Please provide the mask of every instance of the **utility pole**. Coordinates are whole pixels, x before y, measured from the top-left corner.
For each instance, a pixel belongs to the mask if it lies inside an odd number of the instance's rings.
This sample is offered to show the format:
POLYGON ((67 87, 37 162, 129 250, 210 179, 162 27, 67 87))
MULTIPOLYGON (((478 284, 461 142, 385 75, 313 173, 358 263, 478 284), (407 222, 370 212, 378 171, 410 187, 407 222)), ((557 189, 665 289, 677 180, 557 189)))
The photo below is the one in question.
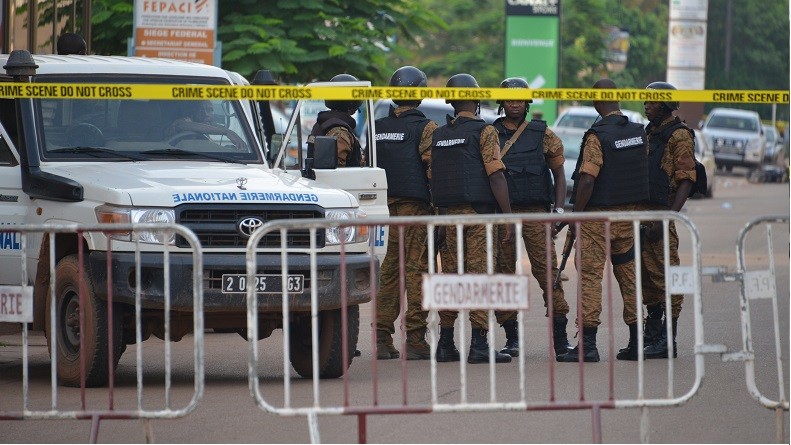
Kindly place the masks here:
POLYGON ((724 71, 727 79, 729 77, 731 53, 732 25, 732 0, 727 0, 726 11, 726 22, 725 27, 726 33, 725 40, 724 71))
MULTIPOLYGON (((91 54, 92 50, 92 29, 91 25, 92 7, 92 0, 84 0, 83 5, 82 32, 82 36, 87 44, 86 50, 87 54, 91 54)), ((76 20, 76 17, 73 18, 76 20)))

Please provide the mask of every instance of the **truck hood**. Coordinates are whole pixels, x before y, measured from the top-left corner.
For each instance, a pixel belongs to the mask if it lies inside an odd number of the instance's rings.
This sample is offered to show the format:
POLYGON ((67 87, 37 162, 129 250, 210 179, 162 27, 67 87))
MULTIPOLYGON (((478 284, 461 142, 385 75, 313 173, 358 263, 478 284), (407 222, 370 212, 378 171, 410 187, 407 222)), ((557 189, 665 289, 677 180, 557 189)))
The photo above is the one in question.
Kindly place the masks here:
POLYGON ((355 198, 345 191, 321 186, 290 174, 277 174, 260 166, 209 162, 169 161, 140 162, 86 163, 74 163, 42 166, 43 170, 74 180, 84 186, 84 198, 91 201, 120 205, 170 207, 182 204, 209 203, 251 203, 316 204, 325 208, 358 207, 355 198))

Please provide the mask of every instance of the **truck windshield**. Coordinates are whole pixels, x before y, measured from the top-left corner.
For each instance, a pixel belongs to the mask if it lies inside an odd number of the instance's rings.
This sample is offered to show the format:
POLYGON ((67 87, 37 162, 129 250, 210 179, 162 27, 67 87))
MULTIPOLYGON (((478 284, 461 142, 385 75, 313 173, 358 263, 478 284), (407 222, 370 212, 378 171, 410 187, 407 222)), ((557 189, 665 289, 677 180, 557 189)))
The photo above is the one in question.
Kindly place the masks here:
MULTIPOLYGON (((240 102, 228 100, 132 100, 113 97, 104 99, 38 99, 37 104, 44 159, 64 161, 109 161, 115 152, 121 160, 184 160, 184 151, 206 156, 195 156, 190 160, 206 160, 227 159, 233 162, 256 163, 263 162, 240 102), (105 155, 97 156, 85 148, 103 149, 105 155)), ((142 83, 139 78, 85 79, 89 83, 142 83)), ((171 84, 196 84, 195 79, 157 78, 146 83, 171 84)), ((71 83, 79 89, 79 78, 38 77, 37 81, 71 83)))
POLYGON ((758 125, 756 120, 737 116, 716 115, 711 117, 707 125, 710 128, 720 128, 741 131, 758 132, 758 125))

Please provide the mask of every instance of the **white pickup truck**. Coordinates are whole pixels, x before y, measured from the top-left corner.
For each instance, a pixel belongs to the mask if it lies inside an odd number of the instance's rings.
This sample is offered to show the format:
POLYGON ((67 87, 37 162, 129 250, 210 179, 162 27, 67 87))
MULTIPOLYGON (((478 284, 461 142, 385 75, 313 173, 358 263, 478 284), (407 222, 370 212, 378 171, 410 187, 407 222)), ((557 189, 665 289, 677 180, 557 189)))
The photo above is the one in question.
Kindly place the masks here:
MULTIPOLYGON (((124 100, 125 92, 107 87, 106 97, 97 99, 0 99, 0 226, 3 242, 0 248, 0 285, 34 286, 33 330, 45 330, 50 344, 57 337, 57 367, 60 383, 72 386, 80 385, 80 330, 86 336, 86 384, 92 386, 107 384, 109 363, 106 300, 106 265, 107 235, 81 236, 85 254, 84 265, 77 264, 77 234, 56 234, 56 333, 48 331, 49 240, 31 235, 23 252, 18 233, 8 229, 28 224, 177 223, 196 233, 203 251, 204 320, 207 328, 234 330, 246 337, 246 298, 236 277, 245 276, 245 248, 252 229, 276 218, 334 218, 345 220, 387 215, 385 174, 370 157, 365 167, 318 170, 314 181, 301 176, 299 165, 291 169, 269 167, 277 149, 268 150, 265 141, 273 139, 269 104, 227 99, 197 100, 124 100), (78 269, 83 266, 88 299, 85 326, 79 326, 78 269), (28 283, 20 283, 22 260, 27 261, 28 283), (354 184, 351 194, 340 187, 354 184)), ((299 375, 312 376, 310 337, 310 287, 318 285, 320 317, 320 377, 338 377, 350 365, 359 330, 359 304, 370 301, 370 243, 378 243, 377 254, 384 253, 383 230, 374 235, 355 228, 321 232, 317 276, 310 276, 309 255, 289 255, 288 270, 298 291, 291 300, 291 362, 299 375), (349 363, 341 363, 340 236, 345 237, 348 302, 349 363)), ((126 57, 34 55, 17 50, 0 58, 7 75, 0 77, 0 88, 20 83, 121 84, 229 85, 247 83, 240 75, 210 66, 170 60, 126 57)), ((171 339, 177 341, 192 330, 192 272, 190 248, 181 237, 141 239, 143 339, 163 336, 163 267, 160 259, 163 242, 171 248, 171 339)), ((136 262, 129 234, 112 234, 113 367, 128 344, 135 343, 134 303, 136 262)), ((280 292, 259 295, 259 332, 262 339, 282 325, 280 292)), ((273 286, 280 288, 280 253, 257 253, 258 273, 278 275, 273 286)), ((307 135, 298 134, 300 114, 295 112, 286 135, 273 138, 287 142, 307 135)), ((288 235, 288 247, 309 247, 307 231, 288 235)), ((262 247, 280 248, 280 239, 264 237, 262 247)))

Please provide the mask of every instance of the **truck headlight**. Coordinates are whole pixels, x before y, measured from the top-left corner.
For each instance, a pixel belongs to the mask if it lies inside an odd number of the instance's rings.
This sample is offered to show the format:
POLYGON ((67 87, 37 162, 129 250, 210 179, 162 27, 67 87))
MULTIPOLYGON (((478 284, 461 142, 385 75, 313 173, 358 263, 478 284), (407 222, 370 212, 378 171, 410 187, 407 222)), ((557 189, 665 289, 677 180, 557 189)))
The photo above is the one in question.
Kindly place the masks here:
MULTIPOLYGON (((97 219, 99 223, 132 224, 161 223, 171 224, 175 223, 175 213, 173 209, 159 208, 137 208, 119 207, 104 205, 96 208, 97 219)), ((142 232, 138 232, 139 241, 143 243, 162 244, 175 245, 175 232, 167 233, 161 231, 153 232, 146 231, 142 232)), ((115 232, 108 235, 112 239, 124 241, 132 241, 131 232, 115 232)))
MULTIPOLYGON (((326 229, 326 245, 336 245, 342 242, 346 244, 368 242, 369 238, 369 233, 368 226, 364 225, 353 225, 342 227, 331 227, 326 229)), ((332 209, 326 211, 325 218, 338 220, 343 223, 350 222, 354 222, 355 220, 365 218, 367 215, 362 210, 356 209, 332 209)))

